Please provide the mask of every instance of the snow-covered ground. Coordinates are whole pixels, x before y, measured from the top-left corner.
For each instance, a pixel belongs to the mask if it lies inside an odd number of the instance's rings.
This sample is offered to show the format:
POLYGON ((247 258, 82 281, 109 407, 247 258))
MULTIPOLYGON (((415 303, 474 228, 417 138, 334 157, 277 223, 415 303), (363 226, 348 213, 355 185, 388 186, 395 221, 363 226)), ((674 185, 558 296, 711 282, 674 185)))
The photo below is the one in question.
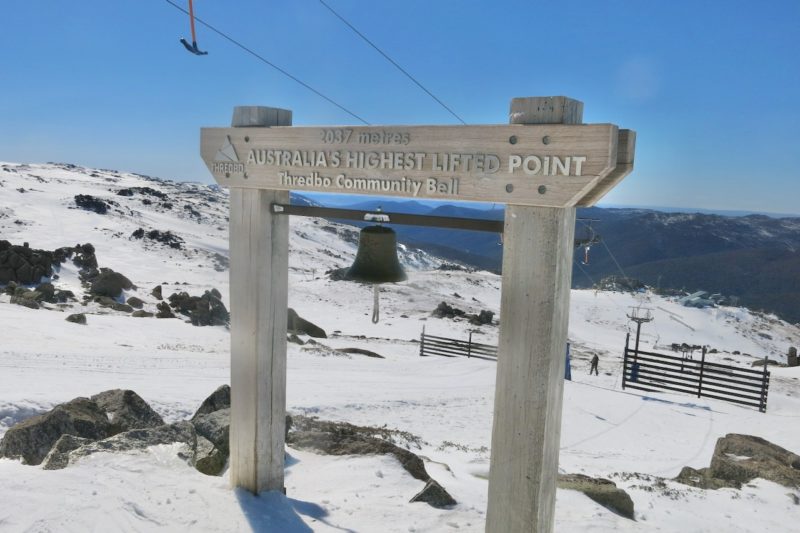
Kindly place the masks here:
MULTIPOLYGON (((128 454, 95 454, 64 470, 48 471, 0 458, 0 531, 483 531, 496 363, 478 359, 419 357, 417 342, 423 324, 429 334, 465 338, 472 329, 475 341, 496 344, 498 329, 429 316, 441 300, 470 312, 499 309, 500 277, 484 272, 438 271, 438 259, 410 249, 402 257, 411 270, 409 281, 383 288, 380 324, 372 325, 370 288, 326 279, 325 270, 349 265, 355 253, 352 228, 319 220, 291 219, 290 306, 329 332, 323 346, 367 348, 384 356, 385 360, 288 344, 288 411, 357 424, 396 428, 418 436, 427 469, 460 503, 451 511, 407 502, 423 486, 390 457, 331 457, 288 449, 286 495, 256 496, 229 490, 227 477, 205 477, 179 459, 171 445, 128 454)), ((732 432, 757 435, 796 452, 800 451, 800 368, 773 368, 767 414, 720 401, 684 395, 640 393, 620 388, 621 355, 631 306, 647 305, 656 319, 642 328, 645 348, 666 351, 671 343, 705 344, 719 351, 708 358, 745 365, 765 356, 784 362, 788 346, 800 344, 799 328, 740 308, 688 309, 659 296, 573 290, 570 323, 573 381, 565 383, 560 471, 608 477, 630 493, 636 507, 636 522, 617 516, 576 491, 557 492, 556 531, 793 531, 798 509, 787 488, 759 479, 739 490, 706 491, 659 479, 674 477, 683 466, 707 467, 717 438, 732 432), (588 362, 594 352, 600 356, 600 376, 588 376, 588 362)), ((155 181, 131 174, 49 165, 0 164, 0 239, 46 249, 92 242, 100 264, 124 273, 139 287, 126 295, 143 298, 147 310, 154 310, 153 286, 163 283, 165 296, 180 289, 196 295, 215 286, 227 301, 227 272, 215 254, 227 255, 227 193, 199 185, 155 181), (129 237, 137 228, 170 230, 185 240, 182 251, 129 237), (168 193, 172 209, 142 204, 140 195, 116 196, 122 187, 149 187, 168 193), (105 197, 120 204, 104 215, 70 208, 77 193, 105 197)), ((0 299, 0 436, 14 423, 73 398, 115 388, 133 388, 169 422, 188 418, 211 391, 229 380, 228 331, 222 327, 194 327, 180 320, 139 319, 92 306, 86 327, 64 321, 65 316, 82 308, 33 310, 11 304, 5 294, 0 299)), ((76 271, 67 262, 54 285, 81 293, 76 271)))

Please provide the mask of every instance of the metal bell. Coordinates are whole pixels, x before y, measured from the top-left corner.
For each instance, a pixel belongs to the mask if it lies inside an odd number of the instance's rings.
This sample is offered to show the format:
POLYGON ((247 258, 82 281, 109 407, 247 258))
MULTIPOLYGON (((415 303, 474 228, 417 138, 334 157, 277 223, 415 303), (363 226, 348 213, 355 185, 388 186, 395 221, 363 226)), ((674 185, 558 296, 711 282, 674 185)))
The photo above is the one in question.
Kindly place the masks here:
POLYGON ((358 251, 354 262, 345 275, 345 279, 377 284, 403 281, 408 278, 400 264, 397 254, 396 232, 390 228, 378 225, 373 225, 363 228, 360 232, 358 251))

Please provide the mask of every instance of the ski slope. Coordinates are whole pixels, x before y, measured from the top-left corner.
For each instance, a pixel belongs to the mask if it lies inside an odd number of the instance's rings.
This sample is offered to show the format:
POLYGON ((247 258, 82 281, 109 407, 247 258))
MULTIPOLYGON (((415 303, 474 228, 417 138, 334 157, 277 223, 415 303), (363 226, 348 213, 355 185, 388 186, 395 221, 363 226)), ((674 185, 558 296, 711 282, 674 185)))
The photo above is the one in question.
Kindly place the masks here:
MULTIPOLYGON (((420 439, 411 449, 425 459, 427 469, 460 503, 450 511, 407 501, 423 487, 389 457, 329 457, 287 448, 287 496, 271 494, 256 497, 229 489, 227 473, 220 478, 202 475, 176 457, 175 445, 154 447, 139 453, 93 455, 62 471, 48 471, 0 458, 0 531, 484 531, 496 362, 475 359, 419 357, 417 340, 423 325, 429 334, 465 338, 472 329, 476 342, 497 343, 498 328, 429 316, 441 300, 472 313, 485 309, 499 313, 500 278, 487 272, 437 271, 440 260, 418 250, 405 250, 402 255, 410 280, 382 288, 381 323, 371 324, 371 288, 353 283, 329 281, 324 271, 349 265, 355 254, 352 228, 322 220, 291 218, 290 305, 330 335, 317 346, 288 344, 288 411, 361 425, 384 426, 410 432, 420 439), (384 355, 384 359, 345 355, 327 348, 361 347, 384 355)), ((620 389, 621 358, 631 306, 651 307, 656 320, 643 326, 643 347, 664 352, 671 343, 705 344, 719 351, 708 358, 745 365, 766 356, 782 362, 790 345, 800 346, 798 327, 741 308, 689 309, 660 296, 574 290, 571 297, 572 381, 565 384, 560 471, 607 477, 629 492, 636 506, 636 522, 622 518, 574 491, 557 492, 556 531, 793 531, 798 508, 785 487, 759 479, 739 490, 702 491, 669 481, 684 466, 707 467, 717 438, 732 432, 757 435, 796 452, 800 451, 800 368, 773 368, 767 414, 715 400, 676 394, 647 394, 620 389), (597 352, 601 376, 588 376, 588 361, 597 352)), ((227 272, 213 254, 227 254, 227 192, 200 185, 159 181, 132 174, 65 166, 0 163, 0 239, 46 249, 91 241, 101 264, 126 274, 139 287, 125 295, 141 297, 149 311, 155 307, 150 289, 162 283, 164 296, 181 289, 197 295, 214 286, 227 298, 227 272), (123 187, 150 187, 166 193, 175 207, 167 210, 115 193, 123 187), (129 237, 137 228, 169 230, 185 239, 182 251, 129 237), (91 194, 120 204, 104 216, 74 208, 74 194, 91 194)), ((194 327, 181 320, 139 319, 94 306, 36 311, 12 304, 0 295, 0 436, 16 422, 71 399, 114 388, 132 388, 169 422, 189 418, 205 397, 229 379, 229 332, 223 327, 194 327), (66 313, 89 312, 86 327, 64 321, 66 313)), ((82 292, 74 267, 65 263, 55 286, 82 292)))

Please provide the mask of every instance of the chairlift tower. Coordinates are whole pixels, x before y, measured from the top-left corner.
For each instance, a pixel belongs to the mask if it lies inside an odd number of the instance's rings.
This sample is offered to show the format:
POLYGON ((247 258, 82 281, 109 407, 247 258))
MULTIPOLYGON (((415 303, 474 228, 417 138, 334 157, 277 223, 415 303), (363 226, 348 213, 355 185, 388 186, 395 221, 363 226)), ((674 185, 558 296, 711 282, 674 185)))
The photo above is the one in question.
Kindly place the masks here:
POLYGON ((634 362, 636 362, 638 358, 639 349, 640 333, 642 324, 650 322, 654 320, 652 313, 650 308, 632 307, 631 309, 631 313, 626 315, 630 320, 637 323, 637 328, 634 355, 634 362))

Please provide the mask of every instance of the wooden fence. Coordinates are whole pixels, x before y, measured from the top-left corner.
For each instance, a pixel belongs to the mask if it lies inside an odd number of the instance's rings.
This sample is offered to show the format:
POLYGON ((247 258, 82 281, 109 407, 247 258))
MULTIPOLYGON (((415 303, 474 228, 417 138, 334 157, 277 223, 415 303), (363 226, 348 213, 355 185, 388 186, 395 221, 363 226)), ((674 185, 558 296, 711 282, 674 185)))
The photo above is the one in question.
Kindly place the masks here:
POLYGON ((435 355, 449 357, 465 356, 492 360, 496 360, 497 356, 497 347, 490 345, 472 342, 472 332, 469 333, 469 337, 466 341, 444 337, 429 335, 425 333, 424 326, 420 338, 420 356, 435 355))
POLYGON ((704 347, 699 360, 630 349, 626 340, 623 363, 623 376, 622 387, 652 392, 663 390, 692 394, 698 397, 706 397, 758 408, 762 412, 766 412, 770 373, 767 369, 766 358, 763 370, 756 370, 705 361, 706 351, 704 347))

